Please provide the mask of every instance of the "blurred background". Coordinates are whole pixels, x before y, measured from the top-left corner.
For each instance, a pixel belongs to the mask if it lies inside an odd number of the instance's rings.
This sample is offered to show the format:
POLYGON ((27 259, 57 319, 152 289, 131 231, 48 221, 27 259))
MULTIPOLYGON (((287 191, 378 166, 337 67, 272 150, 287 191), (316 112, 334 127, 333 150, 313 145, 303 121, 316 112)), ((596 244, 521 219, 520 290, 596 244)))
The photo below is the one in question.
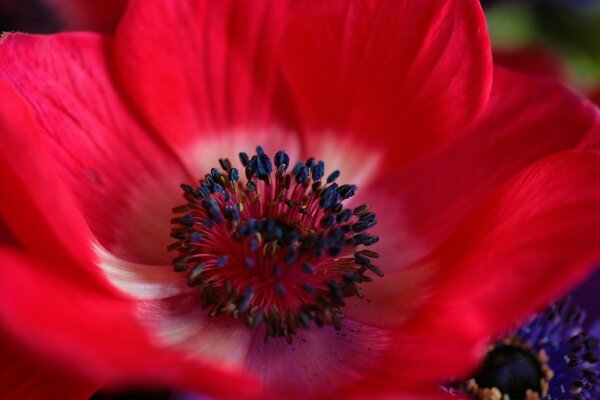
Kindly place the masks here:
MULTIPOLYGON (((493 48, 495 64, 562 81, 600 105, 600 0, 480 0, 486 14, 493 48)), ((0 0, 0 32, 15 31, 44 34, 68 30, 90 30, 109 33, 113 30, 126 5, 126 0, 0 0)), ((583 285, 571 294, 573 301, 586 309, 588 316, 585 324, 596 336, 600 336, 600 308, 597 294, 600 289, 600 270, 583 285)), ((202 396, 170 392, 166 390, 142 390, 110 391, 104 390, 93 396, 92 400, 126 399, 169 400, 201 400, 202 396)))

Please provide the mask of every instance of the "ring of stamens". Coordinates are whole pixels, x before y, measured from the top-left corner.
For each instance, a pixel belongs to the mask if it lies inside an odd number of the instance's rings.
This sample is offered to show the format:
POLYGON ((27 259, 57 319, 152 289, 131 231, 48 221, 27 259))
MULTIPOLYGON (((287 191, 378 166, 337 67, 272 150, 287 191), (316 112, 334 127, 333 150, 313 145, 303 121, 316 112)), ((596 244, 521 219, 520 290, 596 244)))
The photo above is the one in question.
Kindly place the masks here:
POLYGON ((228 315, 241 321, 251 328, 265 324, 265 340, 279 336, 291 341, 298 328, 309 329, 312 322, 321 327, 328 323, 340 330, 345 298, 353 296, 363 297, 360 283, 373 281, 366 273, 371 272, 381 277, 383 273, 371 261, 379 256, 376 252, 363 248, 376 244, 380 239, 367 231, 376 224, 375 214, 365 205, 345 209, 343 202, 355 194, 357 186, 335 183, 340 174, 337 170, 324 179, 325 164, 312 158, 297 164, 288 172, 289 156, 281 150, 274 156, 275 172, 270 159, 261 147, 257 147, 256 154, 250 158, 246 153, 239 153, 247 181, 242 182, 238 171, 227 158, 219 160, 221 169, 213 168, 196 187, 182 184, 186 204, 172 209, 178 215, 173 218, 171 236, 178 240, 168 247, 179 254, 173 260, 174 271, 187 273, 189 286, 197 288, 200 305, 212 316, 228 315))
MULTIPOLYGON (((464 383, 463 390, 478 400, 538 400, 547 396, 550 382, 554 374, 549 365, 549 358, 543 349, 536 353, 530 344, 522 342, 518 336, 511 335, 490 348, 482 366, 475 376, 464 383), (499 380, 506 380, 509 376, 505 373, 515 369, 515 362, 528 365, 524 366, 536 377, 529 376, 530 381, 525 386, 529 387, 521 394, 511 396, 509 392, 515 392, 515 388, 503 387, 503 383, 493 382, 499 380)), ((510 376, 511 386, 518 379, 510 376)))

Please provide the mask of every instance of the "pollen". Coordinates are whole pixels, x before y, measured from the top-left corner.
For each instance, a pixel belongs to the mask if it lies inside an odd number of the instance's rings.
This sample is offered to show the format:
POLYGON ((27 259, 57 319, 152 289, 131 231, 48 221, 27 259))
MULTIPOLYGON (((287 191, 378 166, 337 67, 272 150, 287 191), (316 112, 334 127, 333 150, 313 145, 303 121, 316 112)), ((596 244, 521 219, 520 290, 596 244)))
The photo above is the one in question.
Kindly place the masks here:
POLYGON ((343 205, 356 194, 356 185, 337 183, 341 171, 336 170, 325 176, 325 163, 312 158, 291 166, 289 156, 283 151, 277 152, 272 160, 259 145, 254 156, 241 152, 239 156, 243 174, 227 159, 219 160, 220 168, 213 168, 195 187, 185 184, 181 185, 186 203, 173 209, 171 237, 177 240, 167 248, 178 254, 173 260, 173 271, 187 274, 188 285, 196 289, 199 305, 212 317, 230 317, 238 320, 249 328, 264 326, 265 340, 281 336, 290 343, 298 330, 329 324, 340 330, 345 299, 352 296, 363 297, 360 284, 372 281, 371 275, 382 277, 384 273, 372 262, 380 256, 368 247, 378 244, 379 237, 368 232, 377 223, 375 214, 365 204, 347 208, 343 205))

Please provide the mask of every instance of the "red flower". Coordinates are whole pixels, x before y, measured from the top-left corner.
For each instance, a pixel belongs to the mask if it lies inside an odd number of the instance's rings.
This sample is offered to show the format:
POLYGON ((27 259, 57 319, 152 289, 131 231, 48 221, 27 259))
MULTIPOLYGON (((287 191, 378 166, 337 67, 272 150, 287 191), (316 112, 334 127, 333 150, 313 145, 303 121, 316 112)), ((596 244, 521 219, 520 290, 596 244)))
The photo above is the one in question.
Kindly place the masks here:
MULTIPOLYGON (((75 397, 105 384, 149 384, 189 389, 219 396, 303 397, 368 396, 434 391, 439 380, 463 374, 475 365, 486 340, 583 279, 600 255, 600 155, 591 148, 598 142, 598 110, 559 85, 499 69, 492 74, 489 45, 482 13, 476 0, 351 2, 144 1, 133 1, 113 37, 83 32, 46 36, 8 35, 1 43, 0 177, 3 190, 0 202, 3 217, 25 251, 2 246, 3 273, 0 282, 0 321, 5 332, 3 348, 11 348, 2 381, 6 396, 21 398, 34 389, 43 396, 75 397), (386 275, 362 286, 365 299, 347 298, 340 332, 330 325, 297 331, 291 345, 277 337, 264 344, 264 325, 252 330, 227 315, 211 317, 197 302, 198 287, 188 287, 186 274, 173 272, 168 251, 171 209, 182 204, 180 182, 194 186, 222 158, 237 159, 236 153, 250 150, 260 144, 271 157, 280 149, 287 149, 291 163, 313 156, 325 161, 326 174, 339 168, 343 182, 358 184, 358 192, 345 206, 368 203, 380 222, 369 230, 381 239, 373 248, 382 256, 376 264, 386 275)), ((242 234, 222 229, 213 243, 229 243, 242 234)), ((328 224, 298 225, 286 218, 286 233, 305 225, 321 234, 328 224)), ((182 236, 192 243, 191 230, 213 235, 194 220, 182 236)), ((256 165, 258 192, 265 196, 267 178, 256 165)), ((333 252, 323 256, 335 272, 343 262, 333 252)), ((212 193, 209 197, 223 202, 224 195, 212 193)), ((260 264, 275 274, 274 264, 260 264)), ((230 248, 222 255, 238 257, 230 248)))

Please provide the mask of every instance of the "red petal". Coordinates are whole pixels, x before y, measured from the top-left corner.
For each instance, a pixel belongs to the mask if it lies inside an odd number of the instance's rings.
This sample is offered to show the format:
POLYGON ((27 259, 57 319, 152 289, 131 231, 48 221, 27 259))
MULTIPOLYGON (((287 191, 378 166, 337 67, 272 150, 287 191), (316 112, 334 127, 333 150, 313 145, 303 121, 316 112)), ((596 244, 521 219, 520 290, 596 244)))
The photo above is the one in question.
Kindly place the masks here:
POLYGON ((71 196, 65 191, 59 178, 51 167, 52 162, 42 149, 41 141, 32 139, 32 132, 35 132, 36 125, 29 111, 15 93, 0 81, 0 102, 4 105, 0 109, 0 132, 2 132, 2 146, 0 146, 0 186, 11 190, 5 190, 0 199, 0 206, 9 229, 19 242, 32 253, 56 261, 55 272, 66 274, 83 285, 90 286, 90 282, 103 280, 99 272, 92 264, 93 256, 90 245, 91 235, 76 207, 71 196), (93 279, 82 270, 66 268, 75 259, 80 265, 88 267, 87 271, 97 279, 93 279))
MULTIPOLYGON (((37 186, 27 188, 38 202, 54 202, 67 213, 75 214, 72 210, 80 208, 89 227, 104 246, 124 258, 154 263, 168 263, 169 258, 164 249, 168 244, 170 209, 181 202, 179 183, 191 181, 166 147, 152 140, 150 135, 139 125, 113 88, 103 50, 108 44, 108 39, 96 35, 79 33, 48 36, 9 35, 2 41, 1 76, 12 85, 27 103, 35 120, 17 121, 11 108, 24 108, 20 101, 14 100, 4 111, 4 116, 11 129, 3 130, 8 161, 24 182, 36 182, 37 186), (60 191, 61 184, 51 181, 46 184, 45 177, 53 167, 75 196, 78 207, 68 205, 71 200, 48 199, 51 193, 60 191)), ((45 204, 41 210, 42 217, 59 221, 73 219, 68 215, 53 215, 53 208, 45 204)), ((56 232, 86 237, 64 227, 56 232)))
POLYGON ((492 79, 490 50, 483 14, 478 1, 451 0, 442 3, 432 0, 415 2, 390 0, 344 2, 297 2, 286 33, 283 62, 302 121, 310 132, 307 141, 311 153, 318 152, 321 134, 332 130, 342 141, 349 136, 360 145, 386 155, 388 162, 396 165, 414 157, 436 145, 462 133, 462 127, 476 116, 487 100, 492 79))
POLYGON ((390 338, 385 330, 380 329, 345 320, 343 330, 338 332, 332 327, 314 328, 307 332, 301 330, 293 337, 294 342, 290 345, 280 338, 265 343, 263 335, 256 335, 247 355, 247 369, 256 372, 264 380, 266 392, 271 394, 271 398, 329 398, 341 395, 343 390, 351 391, 358 377, 368 373, 380 359, 390 345, 390 338))
POLYGON ((5 338, 1 338, 0 347, 0 397, 8 400, 12 399, 19 400, 23 399, 34 400, 60 399, 69 400, 81 400, 88 399, 97 389, 100 385, 92 382, 77 374, 67 374, 57 370, 55 366, 48 364, 42 359, 33 357, 5 338))
POLYGON ((127 0, 45 0, 61 18, 66 28, 72 30, 87 30, 105 32, 112 32, 123 13, 128 2, 127 0))
POLYGON ((238 371, 212 364, 204 360, 190 360, 189 355, 177 352, 173 349, 162 349, 156 346, 157 341, 136 321, 133 302, 114 298, 84 290, 46 272, 42 261, 28 257, 9 249, 0 249, 0 256, 5 267, 0 285, 0 322, 9 334, 25 344, 36 353, 60 364, 64 371, 78 371, 94 380, 114 385, 120 384, 139 385, 160 385, 197 390, 209 394, 226 396, 249 394, 256 391, 255 382, 238 371))
POLYGON ((555 152, 577 148, 581 143, 590 141, 595 132, 600 128, 600 113, 589 102, 555 82, 543 79, 537 79, 498 68, 495 73, 491 100, 479 119, 471 126, 463 137, 436 152, 425 157, 393 177, 389 177, 380 183, 393 182, 397 186, 391 189, 397 197, 411 235, 429 246, 427 250, 432 248, 451 232, 464 217, 479 201, 527 166, 555 152))
POLYGON ((582 98, 550 81, 532 78, 501 69, 497 69, 492 95, 488 106, 465 136, 414 163, 394 176, 388 176, 359 191, 358 196, 378 213, 379 224, 372 230, 382 239, 375 249, 382 255, 379 264, 387 276, 363 287, 368 302, 350 300, 347 314, 360 321, 386 327, 398 326, 416 309, 425 297, 421 292, 429 290, 436 265, 425 257, 445 238, 450 234, 476 204, 525 167, 554 152, 577 147, 580 142, 589 141, 598 127, 598 111, 582 98), (370 311, 377 306, 377 314, 370 311))
POLYGON ((589 273, 600 258, 600 211, 600 153, 566 152, 547 158, 524 171, 478 207, 429 262, 437 266, 437 273, 424 287, 427 291, 427 300, 393 336, 395 346, 387 352, 387 358, 378 371, 367 378, 364 385, 392 385, 396 380, 417 386, 459 377, 475 366, 484 349, 485 342, 536 310, 561 296, 589 273))
POLYGON ((465 305, 465 321, 473 320, 484 333, 496 334, 532 311, 558 298, 589 274, 600 258, 600 232, 597 228, 600 224, 600 154, 593 152, 565 152, 547 158, 525 170, 475 209, 446 243, 440 248, 439 253, 449 264, 441 270, 440 278, 445 286, 433 303, 438 307, 442 299, 445 308, 465 305))
MULTIPOLYGON (((259 143, 254 134, 258 131, 264 131, 266 126, 275 129, 283 125, 277 121, 285 112, 283 103, 276 104, 278 115, 274 115, 272 104, 280 87, 276 84, 281 78, 275 66, 274 43, 278 42, 287 1, 266 2, 236 1, 209 2, 205 1, 150 1, 141 0, 132 2, 117 32, 115 40, 115 61, 120 79, 135 104, 152 125, 160 132, 191 165, 197 163, 198 154, 194 152, 211 140, 237 132, 256 142, 252 145, 266 145, 271 143, 259 143)), ((268 130, 263 140, 269 141, 268 130)), ((235 151, 252 149, 229 149, 235 151)))

